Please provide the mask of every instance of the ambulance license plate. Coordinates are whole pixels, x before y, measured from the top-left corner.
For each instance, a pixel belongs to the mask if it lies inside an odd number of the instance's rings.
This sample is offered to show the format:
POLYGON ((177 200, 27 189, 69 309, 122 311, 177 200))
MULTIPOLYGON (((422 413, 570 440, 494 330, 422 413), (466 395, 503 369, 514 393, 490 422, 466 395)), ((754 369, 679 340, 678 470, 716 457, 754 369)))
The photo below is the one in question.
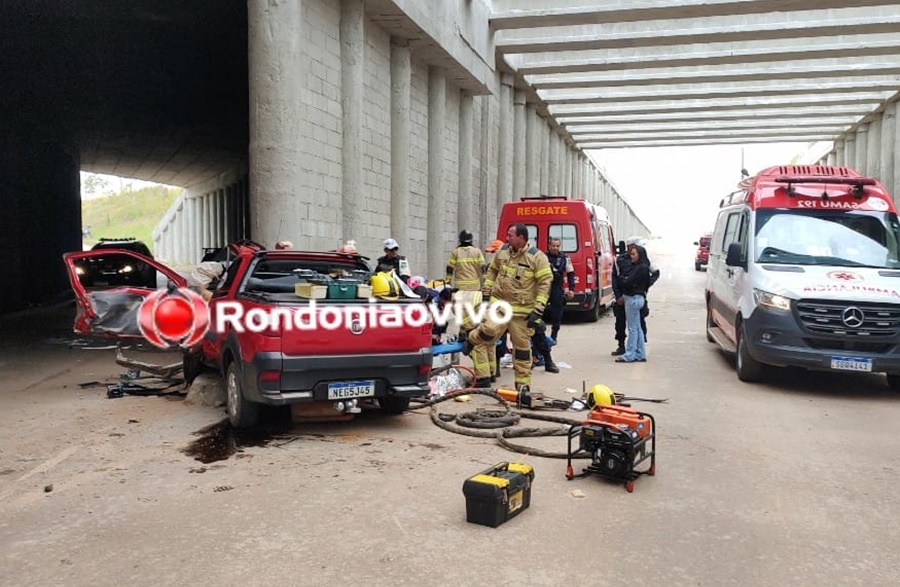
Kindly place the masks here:
POLYGON ((872 359, 863 359, 851 357, 845 357, 833 356, 831 359, 831 368, 837 370, 857 371, 866 372, 871 372, 873 367, 873 363, 872 359))
POLYGON ((375 396, 375 382, 372 380, 356 381, 328 384, 327 392, 329 400, 333 400, 375 396))

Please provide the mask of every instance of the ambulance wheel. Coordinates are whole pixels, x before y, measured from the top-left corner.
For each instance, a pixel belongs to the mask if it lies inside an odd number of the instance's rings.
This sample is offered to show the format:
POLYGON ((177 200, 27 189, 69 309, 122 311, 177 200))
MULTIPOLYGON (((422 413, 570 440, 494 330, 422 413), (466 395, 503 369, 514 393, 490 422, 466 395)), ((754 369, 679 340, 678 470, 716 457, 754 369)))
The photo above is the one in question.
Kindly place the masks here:
POLYGON ((390 414, 401 414, 408 410, 410 402, 410 397, 386 396, 378 399, 379 404, 384 412, 390 414))
POLYGON ((747 337, 746 329, 742 323, 739 329, 735 362, 736 372, 739 379, 745 382, 753 382, 757 381, 762 377, 764 365, 753 358, 750 354, 746 341, 747 337))
POLYGON ((900 374, 887 374, 887 382, 890 389, 894 391, 900 391, 900 374))
POLYGON ((603 309, 599 299, 598 299, 595 304, 593 308, 586 313, 587 321, 592 323, 596 322, 600 319, 603 309))
POLYGON ((230 423, 234 428, 241 429, 255 426, 259 416, 259 406, 247 400, 243 395, 239 367, 237 361, 231 361, 226 371, 226 395, 227 411, 230 423))
POLYGON ((701 271, 701 265, 699 261, 695 261, 695 270, 697 271, 701 271))
POLYGON ((628 493, 632 493, 634 490, 634 482, 632 481, 627 481, 625 484, 625 488, 628 493))
POLYGON ((715 327, 714 321, 712 317, 711 310, 709 306, 707 306, 706 325, 706 338, 708 342, 715 342, 715 340, 710 333, 711 328, 715 327))

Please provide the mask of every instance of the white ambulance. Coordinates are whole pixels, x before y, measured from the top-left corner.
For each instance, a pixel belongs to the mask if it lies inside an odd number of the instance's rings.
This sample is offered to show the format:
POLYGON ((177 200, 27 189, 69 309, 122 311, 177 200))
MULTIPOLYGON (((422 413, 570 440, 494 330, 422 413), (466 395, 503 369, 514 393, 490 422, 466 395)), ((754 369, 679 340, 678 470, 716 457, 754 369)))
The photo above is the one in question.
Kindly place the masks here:
POLYGON ((805 367, 809 369, 885 373, 891 389, 900 390, 900 226, 892 198, 875 179, 863 177, 850 168, 829 166, 773 166, 740 183, 740 189, 722 200, 710 247, 706 289, 707 339, 734 355, 737 374, 742 381, 759 381, 768 365, 805 367))

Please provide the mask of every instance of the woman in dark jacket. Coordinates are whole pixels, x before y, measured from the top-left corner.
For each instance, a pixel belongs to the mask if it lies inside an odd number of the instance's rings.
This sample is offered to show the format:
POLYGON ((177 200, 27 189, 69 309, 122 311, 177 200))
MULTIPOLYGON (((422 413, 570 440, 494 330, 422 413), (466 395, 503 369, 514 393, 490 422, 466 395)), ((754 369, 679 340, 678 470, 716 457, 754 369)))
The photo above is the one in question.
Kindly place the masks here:
POLYGON ((645 338, 640 323, 640 312, 645 303, 646 293, 650 286, 650 265, 646 251, 643 246, 635 246, 629 252, 632 265, 624 271, 620 278, 620 283, 625 303, 626 327, 628 332, 626 340, 626 350, 624 354, 617 358, 615 362, 646 362, 645 338))

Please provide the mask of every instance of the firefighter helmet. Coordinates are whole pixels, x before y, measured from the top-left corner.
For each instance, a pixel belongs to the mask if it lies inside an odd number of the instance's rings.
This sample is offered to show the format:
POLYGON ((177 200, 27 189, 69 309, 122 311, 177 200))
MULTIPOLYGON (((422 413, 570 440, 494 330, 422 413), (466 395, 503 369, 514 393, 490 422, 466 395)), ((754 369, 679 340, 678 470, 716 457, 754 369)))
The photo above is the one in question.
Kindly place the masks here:
POLYGON ((474 237, 472 233, 463 229, 459 234, 459 245, 472 245, 474 237))
POLYGON ((616 402, 615 394, 609 387, 603 384, 595 384, 589 389, 588 396, 586 399, 589 407, 592 408, 599 405, 614 405, 616 402))
POLYGON ((399 289, 393 278, 392 272, 378 272, 370 278, 370 284, 372 288, 372 293, 373 297, 381 298, 396 299, 399 293, 399 289))

